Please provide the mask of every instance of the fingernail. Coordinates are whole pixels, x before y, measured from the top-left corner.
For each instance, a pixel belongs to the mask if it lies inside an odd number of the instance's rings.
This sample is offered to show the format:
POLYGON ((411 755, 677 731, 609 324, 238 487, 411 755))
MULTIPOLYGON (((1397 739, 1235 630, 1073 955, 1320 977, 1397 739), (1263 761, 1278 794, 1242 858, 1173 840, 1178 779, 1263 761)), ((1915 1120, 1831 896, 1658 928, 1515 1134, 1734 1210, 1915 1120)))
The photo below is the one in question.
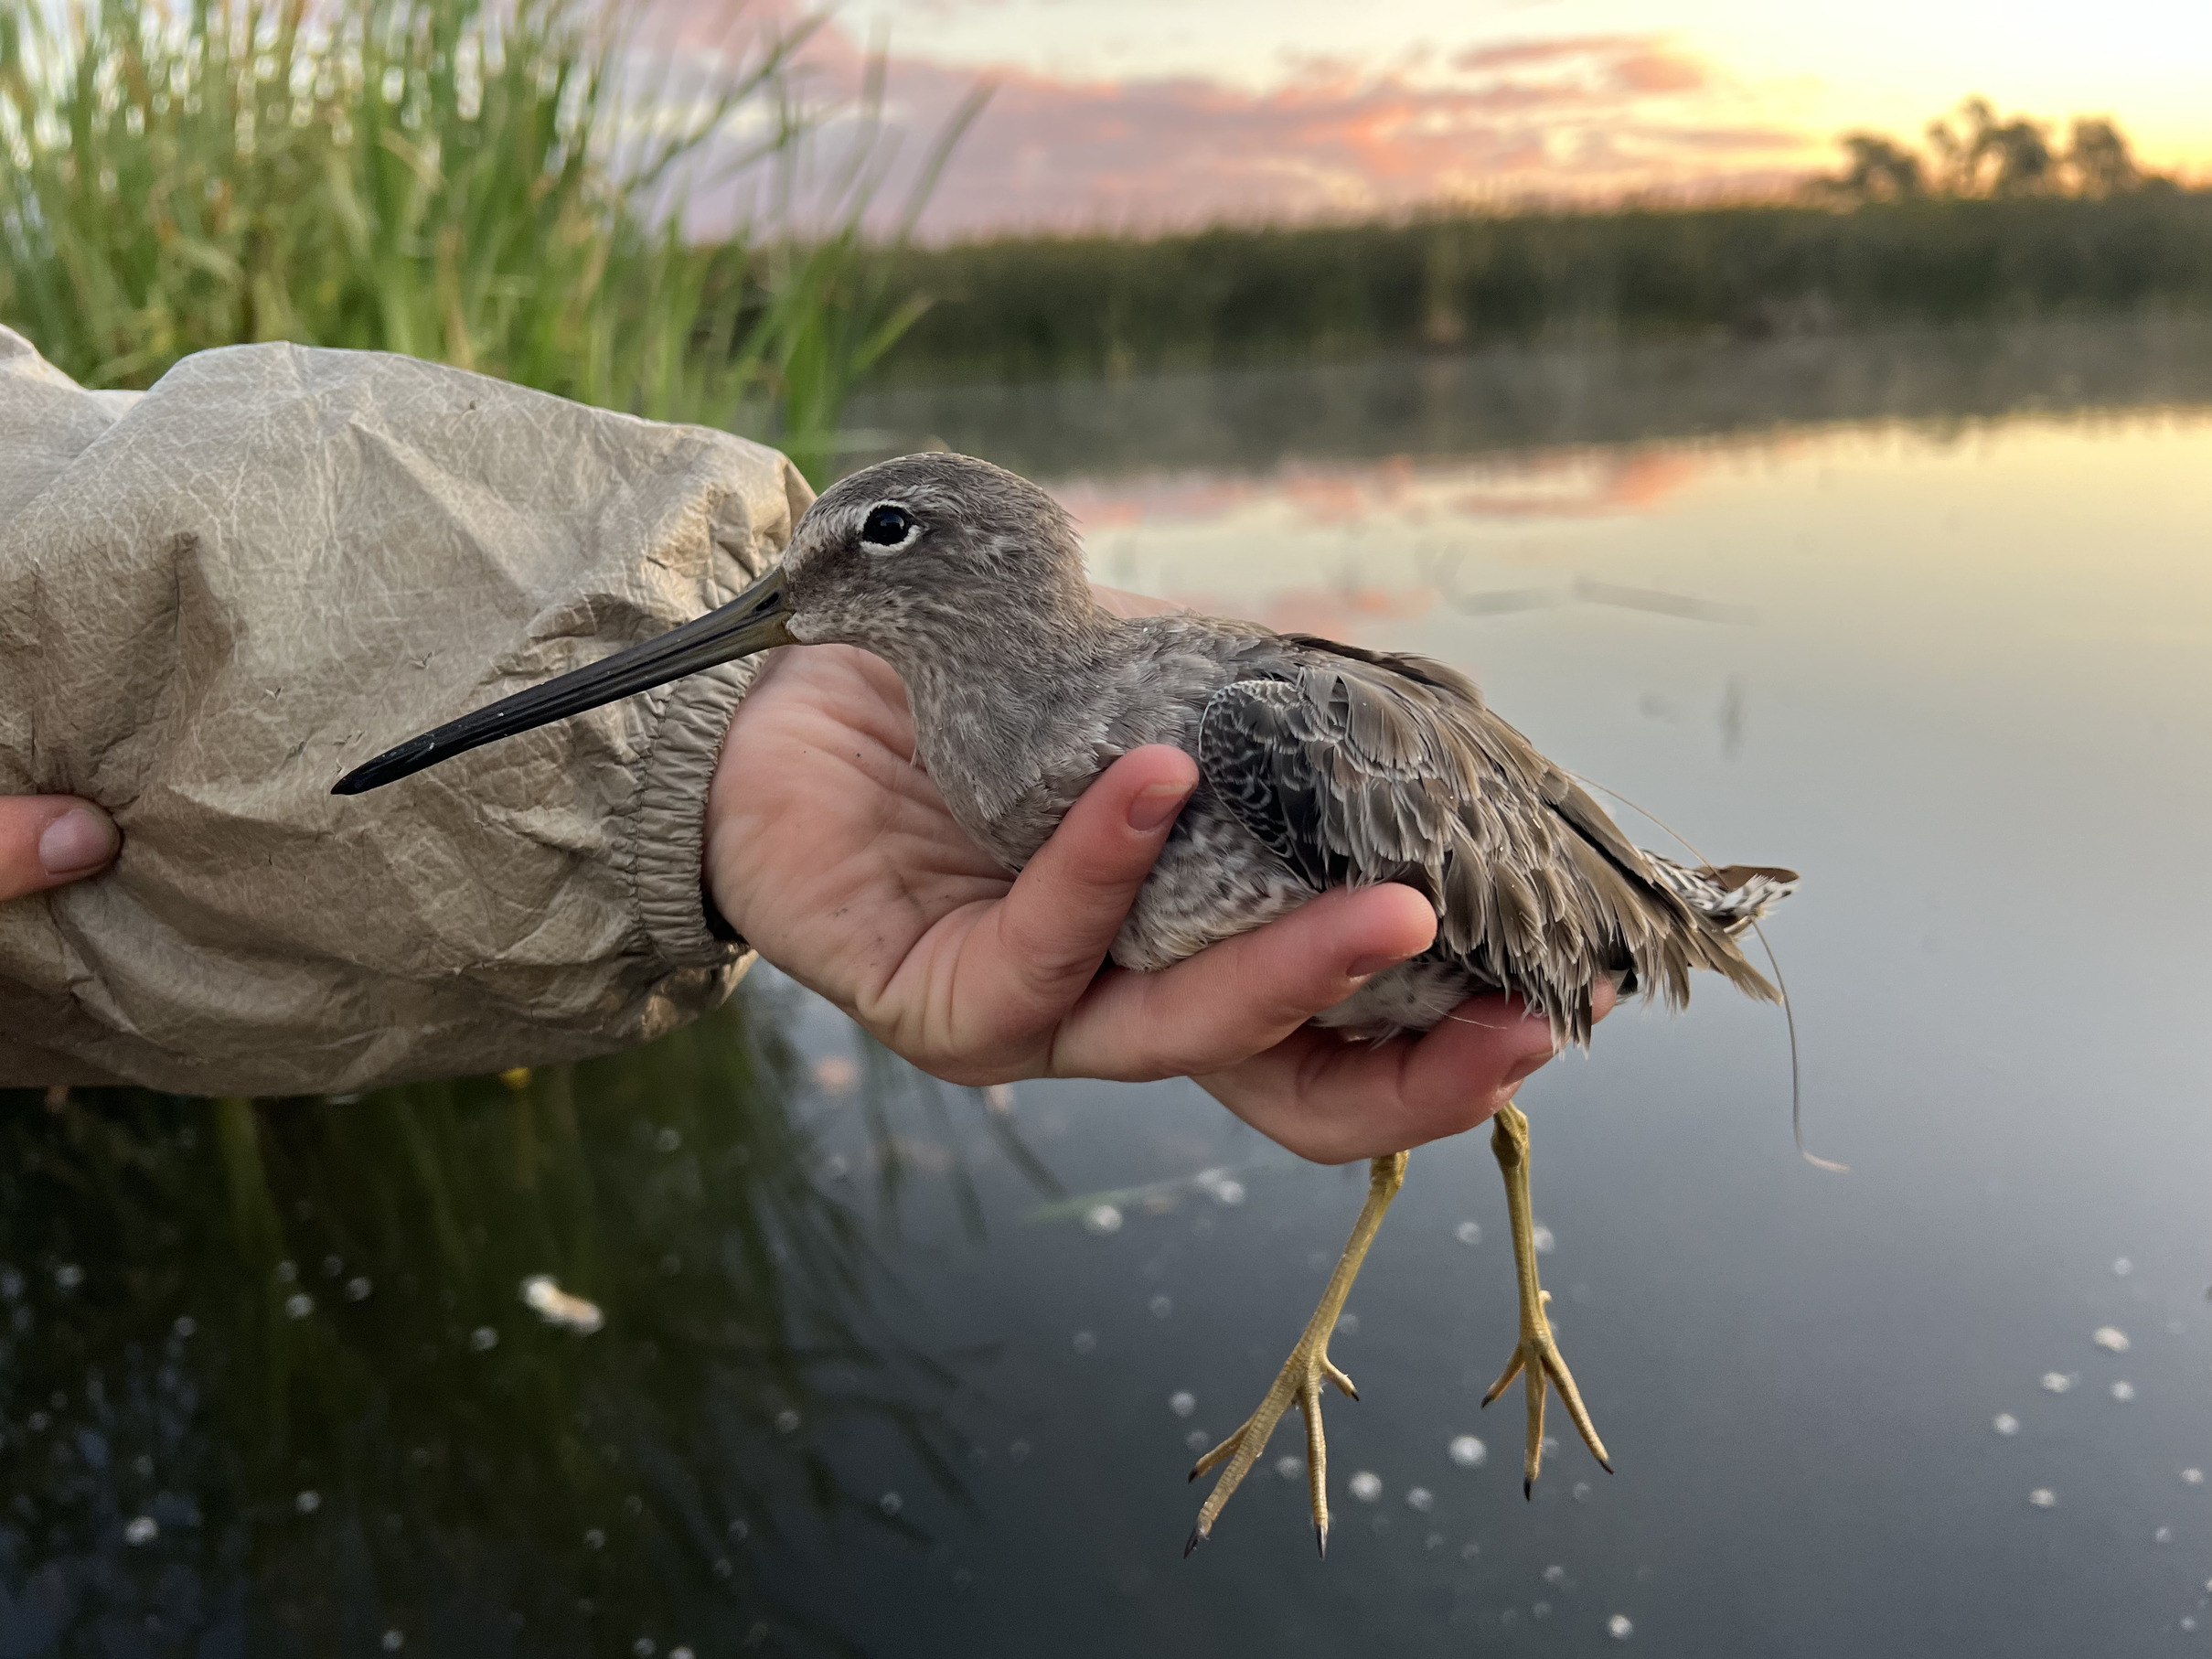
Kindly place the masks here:
POLYGON ((1128 821, 1131 828, 1145 834, 1156 831, 1179 811, 1191 793, 1191 786, 1163 783, 1148 787, 1134 798, 1128 809, 1128 821))
POLYGON ((83 808, 71 808, 48 825, 40 837, 37 849, 41 864, 49 876, 73 875, 103 865, 114 855, 120 838, 112 821, 83 808))
POLYGON ((1529 1054, 1508 1070, 1504 1081, 1509 1087, 1524 1080, 1557 1055, 1557 1046, 1551 1041, 1547 1031, 1544 1048, 1529 1054))
POLYGON ((1347 970, 1348 978, 1362 979, 1406 959, 1403 955, 1384 954, 1358 958, 1347 970))

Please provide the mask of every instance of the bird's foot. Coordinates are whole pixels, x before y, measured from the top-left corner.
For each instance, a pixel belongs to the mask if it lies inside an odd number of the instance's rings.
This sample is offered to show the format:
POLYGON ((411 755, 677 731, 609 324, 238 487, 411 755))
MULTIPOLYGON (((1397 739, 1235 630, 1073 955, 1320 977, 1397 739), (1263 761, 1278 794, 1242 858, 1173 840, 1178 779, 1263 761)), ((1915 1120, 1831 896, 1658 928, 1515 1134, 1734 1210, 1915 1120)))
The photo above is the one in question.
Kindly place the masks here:
POLYGON ((1186 1556, 1209 1536, 1214 1521, 1264 1450, 1279 1419, 1294 1402, 1300 1408, 1307 1432, 1309 1499, 1317 1546, 1325 1557, 1329 1522, 1326 1491, 1326 1450, 1320 1407, 1322 1381, 1331 1383, 1352 1399, 1360 1397, 1350 1378, 1330 1359, 1327 1349, 1352 1283, 1384 1215, 1404 1179, 1406 1154, 1399 1153, 1372 1161, 1370 1191, 1351 1237, 1313 1315, 1258 1408, 1234 1434, 1202 1456, 1191 1472, 1191 1481, 1225 1463, 1226 1467, 1204 1503, 1185 1549, 1186 1556))
POLYGON ((1504 1370, 1480 1401, 1485 1408, 1501 1395, 1516 1376, 1524 1376, 1527 1405, 1527 1439, 1524 1461, 1523 1499, 1531 1497, 1542 1461, 1546 1386, 1555 1387, 1584 1442, 1603 1469, 1612 1473, 1612 1465, 1554 1337, 1544 1309, 1551 1297, 1539 1284, 1529 1187, 1529 1135, 1526 1117, 1511 1102, 1500 1109, 1493 1123, 1492 1149, 1505 1178, 1520 1300, 1520 1339, 1504 1370))
POLYGON ((1522 1336, 1502 1374, 1483 1397, 1481 1404, 1487 1408, 1518 1376, 1525 1376, 1528 1415, 1523 1487, 1524 1498, 1533 1497, 1533 1485, 1539 1473, 1544 1444, 1544 1420, 1547 1383, 1557 1391, 1581 1437, 1601 1467, 1612 1473, 1612 1466, 1550 1329, 1542 1305, 1549 1300, 1549 1291, 1539 1291, 1533 1315, 1533 1329, 1524 1308, 1522 1336))
POLYGON ((1294 1402, 1300 1410, 1306 1426, 1309 1497, 1317 1546, 1325 1557, 1329 1521, 1326 1490, 1326 1449, 1320 1406, 1322 1381, 1331 1383, 1351 1399, 1359 1398, 1352 1381, 1328 1356, 1325 1344, 1330 1329, 1309 1324, 1258 1407, 1234 1434, 1200 1458, 1189 1476, 1193 1481, 1225 1462, 1228 1466, 1206 1500, 1185 1549, 1186 1556, 1209 1536, 1215 1519, 1265 1449, 1279 1419, 1294 1402))

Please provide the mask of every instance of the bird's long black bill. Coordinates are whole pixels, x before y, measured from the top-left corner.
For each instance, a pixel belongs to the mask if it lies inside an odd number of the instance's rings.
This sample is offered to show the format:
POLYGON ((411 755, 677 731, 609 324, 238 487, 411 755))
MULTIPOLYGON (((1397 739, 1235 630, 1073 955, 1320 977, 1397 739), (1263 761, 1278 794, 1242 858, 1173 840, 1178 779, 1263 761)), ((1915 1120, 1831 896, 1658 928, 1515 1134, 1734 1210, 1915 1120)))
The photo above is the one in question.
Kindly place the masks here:
POLYGON ((471 749, 609 703, 702 669, 792 641, 785 626, 789 612, 780 567, 761 579, 729 605, 599 661, 502 700, 390 749, 344 776, 332 789, 335 795, 355 795, 389 784, 471 749))

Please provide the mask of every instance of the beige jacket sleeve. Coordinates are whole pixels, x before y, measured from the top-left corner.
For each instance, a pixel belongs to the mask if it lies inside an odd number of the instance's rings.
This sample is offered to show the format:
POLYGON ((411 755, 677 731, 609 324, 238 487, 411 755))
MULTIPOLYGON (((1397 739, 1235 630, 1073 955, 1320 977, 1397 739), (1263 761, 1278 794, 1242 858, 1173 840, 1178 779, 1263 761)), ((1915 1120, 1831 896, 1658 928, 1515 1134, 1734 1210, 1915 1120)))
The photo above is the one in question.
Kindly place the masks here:
POLYGON ((275 346, 228 348, 187 359, 145 394, 84 392, 0 328, 0 793, 76 792, 104 804, 123 830, 122 858, 105 877, 0 905, 0 1086, 127 1081, 191 1094, 320 1092, 578 1057, 652 1038, 721 1001, 743 969, 743 951, 709 932, 700 859, 706 783, 748 669, 735 664, 468 755, 372 795, 333 798, 329 787, 349 766, 411 734, 722 604, 779 552, 811 491, 777 453, 718 432, 645 423, 405 358, 275 346))

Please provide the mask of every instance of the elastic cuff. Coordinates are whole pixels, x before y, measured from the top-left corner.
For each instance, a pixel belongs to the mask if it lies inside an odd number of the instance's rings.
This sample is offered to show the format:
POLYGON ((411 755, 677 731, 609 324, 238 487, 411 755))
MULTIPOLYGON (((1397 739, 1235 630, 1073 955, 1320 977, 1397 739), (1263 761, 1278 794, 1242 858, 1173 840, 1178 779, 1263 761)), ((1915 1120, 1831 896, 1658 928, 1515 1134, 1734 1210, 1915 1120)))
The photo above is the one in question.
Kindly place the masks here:
POLYGON ((750 948, 716 915, 711 918, 703 878, 704 822, 710 786, 726 730, 759 665, 750 658, 721 665, 679 680, 670 688, 651 750, 645 762, 631 831, 636 914, 653 951, 673 968, 728 965, 750 948))

